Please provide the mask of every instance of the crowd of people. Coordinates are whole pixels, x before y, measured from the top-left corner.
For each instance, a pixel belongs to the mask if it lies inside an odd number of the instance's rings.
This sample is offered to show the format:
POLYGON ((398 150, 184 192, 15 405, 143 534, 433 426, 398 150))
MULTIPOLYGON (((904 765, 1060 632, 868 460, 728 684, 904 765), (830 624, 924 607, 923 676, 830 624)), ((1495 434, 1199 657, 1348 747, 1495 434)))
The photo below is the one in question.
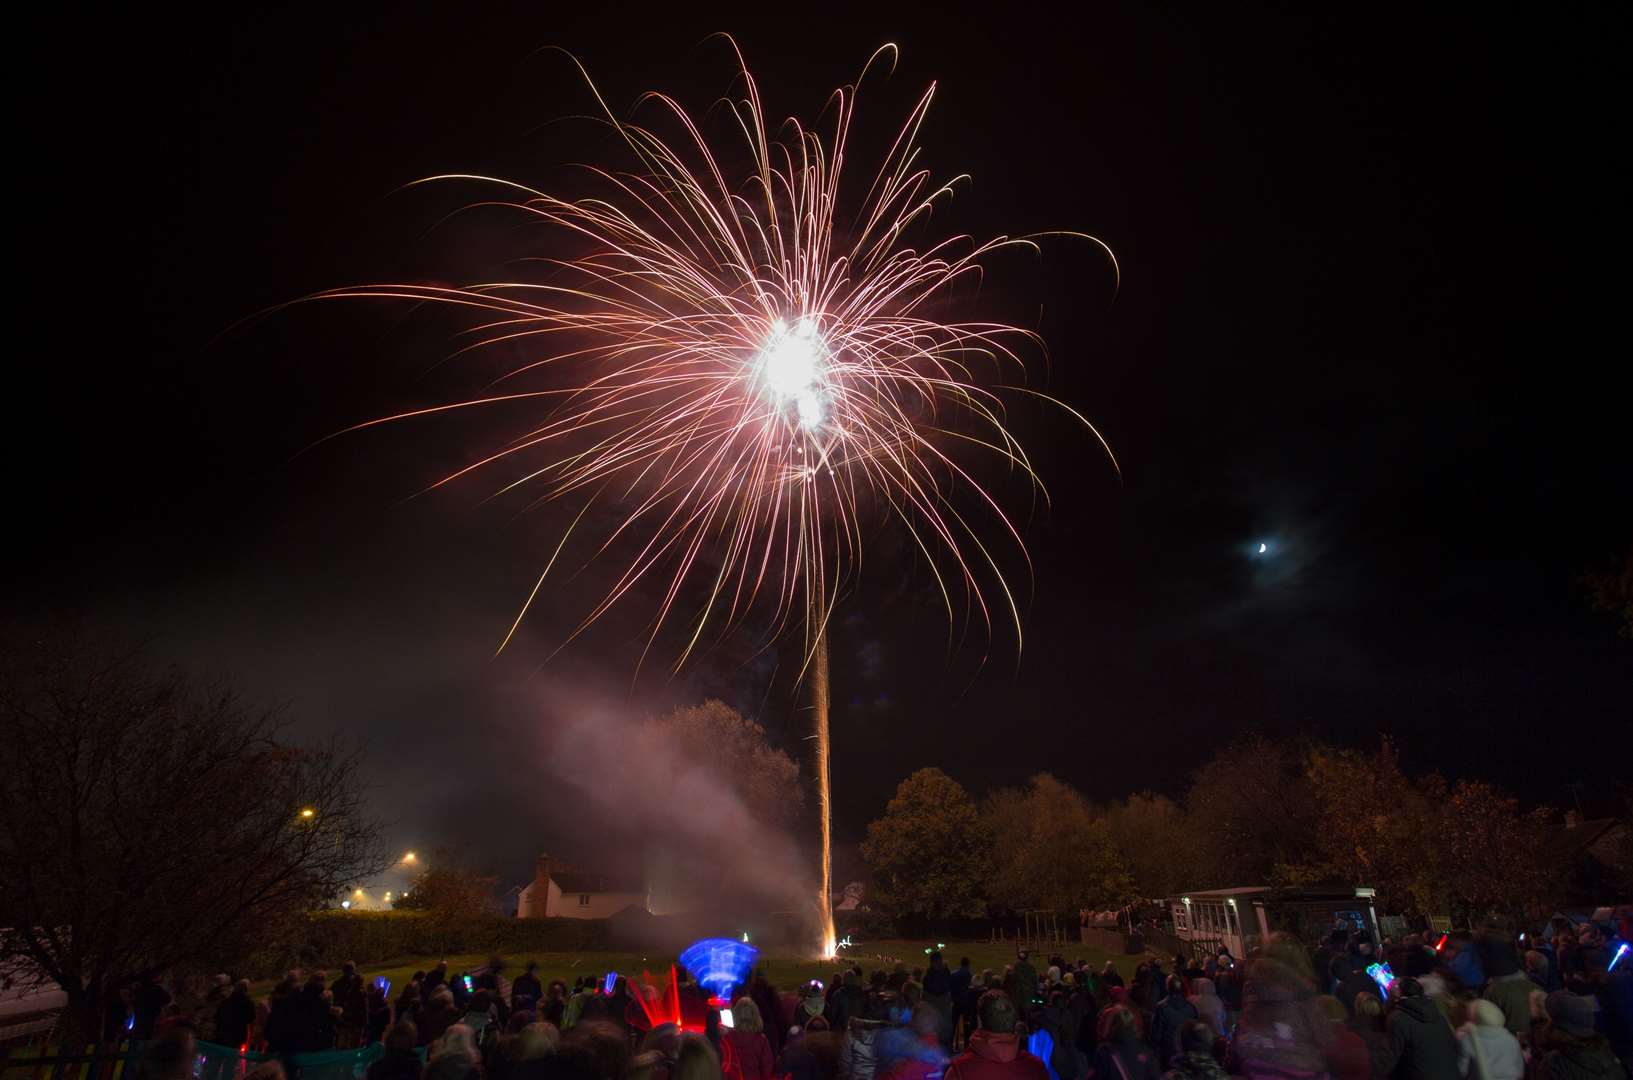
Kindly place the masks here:
POLYGON ((686 1024, 644 1022, 637 989, 618 977, 542 983, 533 964, 508 980, 498 958, 478 972, 450 976, 446 963, 415 975, 393 1000, 348 964, 337 978, 291 971, 264 1002, 250 999, 247 983, 186 984, 171 1002, 151 983, 122 998, 128 1032, 150 1040, 141 1080, 194 1080, 192 1047, 198 1038, 269 1055, 245 1080, 278 1080, 295 1055, 384 1044, 366 1080, 1159 1080, 1621 1080, 1633 1078, 1633 961, 1622 965, 1592 924, 1578 936, 1529 943, 1494 925, 1479 931, 1374 943, 1368 935, 1336 931, 1314 948, 1277 933, 1241 960, 1227 954, 1143 960, 1127 979, 1110 960, 1098 967, 1056 955, 1039 965, 1023 950, 1001 971, 949 965, 937 951, 924 967, 847 965, 824 982, 778 990, 761 970, 735 991, 729 1008, 681 975, 676 991, 688 1004, 686 1024))

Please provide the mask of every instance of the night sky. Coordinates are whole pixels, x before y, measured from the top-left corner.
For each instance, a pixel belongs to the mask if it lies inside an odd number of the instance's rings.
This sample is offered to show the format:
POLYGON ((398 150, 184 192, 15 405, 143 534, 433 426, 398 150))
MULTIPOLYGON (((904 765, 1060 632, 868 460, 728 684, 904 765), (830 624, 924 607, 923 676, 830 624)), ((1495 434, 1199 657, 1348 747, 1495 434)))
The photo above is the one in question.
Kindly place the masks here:
POLYGON ((646 611, 622 613, 541 667, 598 582, 595 569, 550 596, 503 659, 490 658, 562 524, 557 510, 484 503, 482 482, 408 499, 526 418, 418 423, 311 445, 348 424, 480 389, 479 371, 443 363, 458 324, 374 304, 302 306, 233 329, 241 318, 324 287, 384 280, 473 280, 493 271, 515 240, 497 218, 437 225, 472 192, 398 188, 438 171, 489 173, 547 187, 567 163, 611 152, 605 137, 562 119, 594 105, 555 44, 578 55, 616 109, 657 86, 701 110, 730 84, 730 56, 708 31, 737 34, 774 115, 810 115, 885 40, 903 47, 896 75, 864 97, 858 123, 882 137, 932 79, 940 89, 920 142, 938 176, 970 172, 943 226, 980 235, 1077 228, 1105 239, 1122 261, 1121 293, 1089 247, 1053 244, 1042 260, 1012 260, 979 300, 1037 325, 1052 348, 1046 388, 1098 424, 1124 465, 1121 480, 1083 432, 1042 410, 1015 414, 1054 501, 1022 516, 1033 564, 1019 664, 1012 634, 949 641, 929 577, 881 521, 861 576, 845 599, 834 647, 836 830, 853 842, 909 770, 935 763, 976 791, 1048 769, 1101 799, 1147 788, 1179 795, 1191 770, 1239 732, 1304 733, 1362 747, 1392 733, 1411 768, 1497 780, 1530 801, 1612 804, 1633 698, 1633 649, 1572 583, 1633 543, 1633 473, 1617 253, 1624 251, 1620 32, 1598 11, 1485 24, 1406 9, 1338 17, 1215 5, 1093 6, 1048 22, 993 4, 970 16, 799 6, 743 19, 675 13, 655 22, 623 6, 486 8, 425 4, 374 17, 331 6, 185 22, 165 9, 35 27, 17 38, 35 65, 15 127, 13 227, 22 233, 7 430, 11 499, 8 607, 25 617, 76 614, 150 639, 155 653, 284 703, 304 738, 344 731, 365 739, 394 837, 412 847, 454 843, 518 881, 541 848, 595 861, 594 824, 618 812, 562 782, 561 730, 576 716, 639 716, 714 694, 755 715, 791 750, 802 734, 788 677, 795 649, 733 641, 669 679, 661 660, 633 678, 646 611))

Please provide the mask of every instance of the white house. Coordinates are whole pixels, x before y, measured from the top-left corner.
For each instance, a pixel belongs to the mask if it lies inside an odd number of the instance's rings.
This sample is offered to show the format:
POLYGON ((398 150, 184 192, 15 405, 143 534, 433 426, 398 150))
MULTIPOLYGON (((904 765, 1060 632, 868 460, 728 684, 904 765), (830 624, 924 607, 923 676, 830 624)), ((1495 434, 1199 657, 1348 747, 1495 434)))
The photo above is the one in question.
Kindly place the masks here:
POLYGON ((518 891, 516 917, 521 918, 559 917, 591 919, 605 918, 632 907, 648 910, 648 895, 639 883, 624 881, 607 876, 560 867, 553 871, 549 855, 541 854, 537 860, 534 880, 518 891))

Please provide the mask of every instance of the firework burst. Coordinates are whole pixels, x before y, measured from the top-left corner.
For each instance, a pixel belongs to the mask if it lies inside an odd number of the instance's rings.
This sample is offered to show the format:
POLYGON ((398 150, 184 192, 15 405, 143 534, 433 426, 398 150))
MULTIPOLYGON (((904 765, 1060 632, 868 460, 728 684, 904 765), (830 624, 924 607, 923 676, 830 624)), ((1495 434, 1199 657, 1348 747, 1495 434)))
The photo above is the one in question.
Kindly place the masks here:
MULTIPOLYGON (((733 41, 744 96, 727 102, 748 168, 735 175, 679 101, 654 91, 641 99, 685 133, 674 141, 601 108, 638 163, 627 172, 586 165, 605 191, 571 200, 487 176, 445 175, 421 181, 474 181, 494 185, 518 214, 562 231, 577 254, 540 260, 557 272, 546 282, 491 282, 458 288, 386 284, 328 290, 316 298, 386 297, 453 305, 481 314, 473 347, 506 343, 538 349, 485 396, 380 418, 358 428, 450 411, 533 399, 542 406, 538 425, 440 480, 434 487, 511 458, 526 463, 505 491, 528 484, 539 499, 617 504, 622 519, 599 547, 634 538, 634 555, 568 638, 574 638, 647 577, 663 574, 662 597, 647 646, 674 615, 684 582, 702 577, 708 596, 688 618, 677 670, 713 623, 729 626, 764 599, 772 600, 777 631, 799 621, 813 643, 829 619, 837 591, 862 556, 859 508, 867 497, 899 519, 933 573, 950 621, 962 601, 990 631, 998 618, 1020 631, 1020 609, 984 530, 1025 551, 1012 520, 952 452, 958 447, 994 455, 1041 487, 1022 447, 1006 427, 1001 395, 1025 376, 1024 354, 1042 349, 1034 332, 998 322, 941 322, 928 313, 957 283, 984 273, 984 260, 1003 249, 1037 244, 1033 238, 934 237, 926 220, 959 179, 937 184, 920 164, 916 136, 934 95, 934 84, 918 99, 876 171, 853 186, 844 169, 858 86, 895 48, 878 49, 856 83, 831 94, 820 130, 790 119, 768 130, 758 88, 733 41), (508 389, 570 366, 569 386, 508 389), (959 489, 985 518, 983 530, 953 501, 959 489)), ((500 644, 508 644, 583 514, 579 511, 500 644)))

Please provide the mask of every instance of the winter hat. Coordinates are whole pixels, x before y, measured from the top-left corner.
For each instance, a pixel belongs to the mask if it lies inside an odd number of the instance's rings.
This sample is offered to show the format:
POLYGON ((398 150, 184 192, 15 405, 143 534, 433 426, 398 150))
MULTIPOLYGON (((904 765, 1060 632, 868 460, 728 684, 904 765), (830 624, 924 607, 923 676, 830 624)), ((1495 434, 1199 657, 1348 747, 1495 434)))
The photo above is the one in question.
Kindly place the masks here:
POLYGON ((1474 1023, 1480 1026, 1502 1027, 1506 1022, 1505 1015, 1501 1008, 1491 1001, 1484 999, 1476 999, 1470 1003, 1470 1016, 1474 1023))
POLYGON ((804 1012, 811 1016, 820 1016, 824 1013, 825 1004, 823 990, 813 985, 807 991, 801 1006, 804 1012))
POLYGON ((1546 1001, 1546 1010, 1554 1025, 1569 1034, 1584 1037, 1595 1034, 1594 1014, 1595 1009, 1593 1000, 1563 989, 1548 994, 1546 1001))

